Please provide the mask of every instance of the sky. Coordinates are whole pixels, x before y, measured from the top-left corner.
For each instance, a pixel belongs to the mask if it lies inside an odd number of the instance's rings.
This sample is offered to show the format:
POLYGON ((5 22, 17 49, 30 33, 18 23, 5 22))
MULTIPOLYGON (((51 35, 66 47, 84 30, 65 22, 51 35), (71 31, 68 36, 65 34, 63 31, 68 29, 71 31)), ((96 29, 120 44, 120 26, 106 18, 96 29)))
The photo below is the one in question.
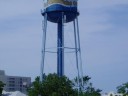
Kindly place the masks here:
MULTIPOLYGON (((80 39, 82 56, 83 72, 84 75, 88 75, 91 77, 91 81, 94 87, 98 88, 103 90, 103 92, 116 91, 116 87, 124 83, 128 82, 127 70, 128 66, 128 37, 127 39, 128 34, 127 29, 128 31, 128 0, 79 0, 78 9, 80 13, 79 19, 80 39)), ((5 70, 6 74, 13 76, 28 76, 32 78, 33 81, 36 76, 40 75, 41 52, 42 44, 42 22, 43 18, 41 15, 41 9, 43 8, 43 4, 42 0, 0 0, 0 70, 5 70)), ((56 40, 56 31, 55 24, 48 23, 48 31, 47 36, 48 46, 56 46, 56 42, 51 42, 56 40)), ((45 69, 45 71, 50 72, 54 72, 56 69, 56 63, 52 63, 56 59, 54 55, 48 53, 47 57, 52 59, 45 60, 50 63, 45 69)), ((70 41, 73 42, 72 40, 73 36, 71 34, 72 29, 71 27, 72 23, 68 24, 65 24, 66 42, 67 46, 70 45, 70 41), (66 39, 71 39, 69 41, 66 39)), ((71 71, 73 65, 65 65, 66 73, 69 77, 76 71, 71 71)), ((70 58, 69 62, 72 62, 74 60, 74 56, 70 58)), ((70 57, 69 54, 65 59, 70 57)))

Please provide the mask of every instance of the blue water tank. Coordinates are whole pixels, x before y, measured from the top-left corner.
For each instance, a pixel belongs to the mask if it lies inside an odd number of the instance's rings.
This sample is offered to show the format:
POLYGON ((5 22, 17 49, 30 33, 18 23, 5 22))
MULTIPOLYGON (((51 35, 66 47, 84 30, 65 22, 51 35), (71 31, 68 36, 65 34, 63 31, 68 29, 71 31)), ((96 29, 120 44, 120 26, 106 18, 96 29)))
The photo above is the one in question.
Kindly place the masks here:
POLYGON ((63 13, 65 20, 66 23, 69 22, 73 21, 79 14, 78 10, 77 9, 77 0, 44 0, 44 8, 41 13, 42 13, 43 17, 45 14, 46 13, 47 13, 47 17, 48 21, 56 23, 60 22, 58 21, 62 19, 62 13, 63 13))

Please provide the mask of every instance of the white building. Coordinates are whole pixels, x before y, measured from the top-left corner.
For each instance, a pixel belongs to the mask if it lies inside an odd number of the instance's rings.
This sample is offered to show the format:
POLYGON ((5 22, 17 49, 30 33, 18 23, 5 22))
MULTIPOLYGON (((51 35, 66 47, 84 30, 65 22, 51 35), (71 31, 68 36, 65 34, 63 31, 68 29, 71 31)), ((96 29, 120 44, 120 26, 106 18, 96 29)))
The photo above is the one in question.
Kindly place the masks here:
POLYGON ((107 93, 101 95, 103 96, 123 96, 123 94, 111 92, 107 93))
POLYGON ((0 70, 0 81, 4 82, 6 84, 4 88, 4 90, 10 92, 15 91, 19 91, 25 93, 27 92, 27 88, 31 83, 31 78, 29 77, 13 76, 7 76, 4 71, 5 70, 0 70))

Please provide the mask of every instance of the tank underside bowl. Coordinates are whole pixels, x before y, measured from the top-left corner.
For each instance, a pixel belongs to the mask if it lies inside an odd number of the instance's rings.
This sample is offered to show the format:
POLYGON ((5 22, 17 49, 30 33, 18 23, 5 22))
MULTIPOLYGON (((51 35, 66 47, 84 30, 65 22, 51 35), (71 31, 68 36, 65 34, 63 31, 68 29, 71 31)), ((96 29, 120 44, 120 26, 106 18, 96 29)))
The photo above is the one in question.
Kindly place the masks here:
POLYGON ((69 22, 73 21, 79 14, 78 10, 77 12, 77 7, 68 6, 70 7, 59 4, 54 4, 50 6, 43 10, 41 11, 43 12, 41 12, 43 16, 47 13, 47 20, 51 22, 58 23, 61 19, 62 21, 62 13, 64 15, 64 19, 66 23, 69 22))

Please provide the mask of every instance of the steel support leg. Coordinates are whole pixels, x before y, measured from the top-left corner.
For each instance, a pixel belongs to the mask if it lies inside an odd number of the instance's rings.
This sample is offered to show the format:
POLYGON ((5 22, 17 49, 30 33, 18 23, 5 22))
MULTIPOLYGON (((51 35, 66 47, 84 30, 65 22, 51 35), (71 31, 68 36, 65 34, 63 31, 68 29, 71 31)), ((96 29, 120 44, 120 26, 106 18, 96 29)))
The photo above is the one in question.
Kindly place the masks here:
POLYGON ((74 24, 74 33, 75 47, 76 60, 76 64, 78 75, 77 81, 78 85, 78 94, 81 89, 82 91, 83 86, 83 75, 82 66, 81 53, 80 43, 79 32, 78 19, 77 17, 73 22, 74 24))
POLYGON ((44 67, 45 53, 46 40, 46 36, 47 24, 47 14, 45 14, 44 18, 44 22, 42 22, 43 24, 42 23, 43 27, 43 32, 42 45, 42 54, 41 67, 41 79, 40 77, 41 81, 43 81, 44 67))

